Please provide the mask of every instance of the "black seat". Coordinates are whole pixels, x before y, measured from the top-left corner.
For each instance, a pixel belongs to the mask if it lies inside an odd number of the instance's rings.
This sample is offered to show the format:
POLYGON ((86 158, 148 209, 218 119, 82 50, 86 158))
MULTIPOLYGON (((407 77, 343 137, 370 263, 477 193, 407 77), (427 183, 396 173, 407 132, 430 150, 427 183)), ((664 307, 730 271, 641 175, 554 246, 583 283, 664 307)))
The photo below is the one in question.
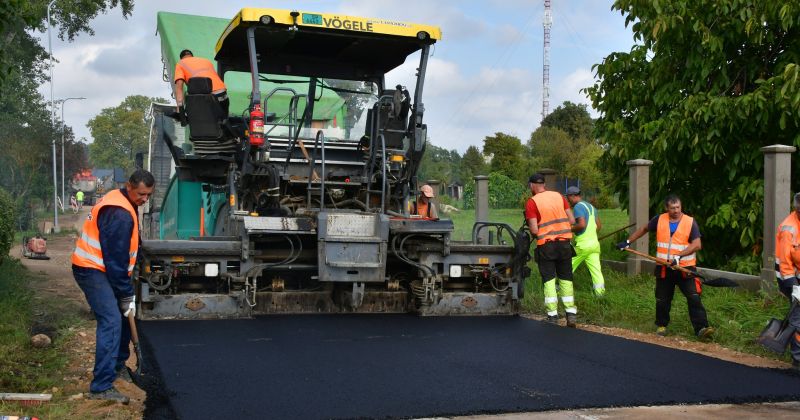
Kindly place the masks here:
POLYGON ((223 126, 227 117, 217 99, 211 93, 211 79, 196 77, 188 80, 188 92, 185 99, 186 112, 192 140, 218 140, 223 138, 223 126))
POLYGON ((195 155, 232 155, 236 149, 235 137, 243 136, 245 131, 231 126, 227 113, 215 96, 211 94, 211 80, 207 78, 191 78, 188 83, 188 91, 185 99, 186 115, 195 155))
MULTIPOLYGON (((395 90, 389 89, 382 91, 382 97, 391 96, 393 101, 389 102, 384 100, 377 104, 379 115, 379 125, 378 129, 383 131, 384 136, 386 143, 386 147, 390 149, 398 149, 402 148, 408 121, 408 116, 410 108, 410 96, 407 90, 401 86, 397 86, 395 90)), ((373 110, 369 110, 367 118, 367 130, 369 131, 374 114, 373 110)))

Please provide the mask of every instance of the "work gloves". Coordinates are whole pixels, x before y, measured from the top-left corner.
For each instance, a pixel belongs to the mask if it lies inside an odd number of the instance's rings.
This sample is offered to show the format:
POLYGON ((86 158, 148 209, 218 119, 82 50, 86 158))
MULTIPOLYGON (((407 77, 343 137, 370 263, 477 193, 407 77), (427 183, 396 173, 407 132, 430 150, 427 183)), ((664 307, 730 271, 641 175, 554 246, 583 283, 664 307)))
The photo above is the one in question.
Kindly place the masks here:
POLYGON ((136 313, 135 304, 135 295, 130 296, 119 299, 119 307, 123 317, 128 317, 131 313, 134 317, 136 313))
POLYGON ((680 262, 681 258, 681 256, 675 255, 671 257, 670 265, 673 266, 678 266, 680 262))
POLYGON ((626 239, 625 241, 619 242, 616 246, 617 249, 622 250, 629 247, 630 245, 630 241, 626 239))
POLYGON ((800 285, 794 285, 792 289, 792 293, 791 295, 794 300, 798 302, 800 302, 800 285))

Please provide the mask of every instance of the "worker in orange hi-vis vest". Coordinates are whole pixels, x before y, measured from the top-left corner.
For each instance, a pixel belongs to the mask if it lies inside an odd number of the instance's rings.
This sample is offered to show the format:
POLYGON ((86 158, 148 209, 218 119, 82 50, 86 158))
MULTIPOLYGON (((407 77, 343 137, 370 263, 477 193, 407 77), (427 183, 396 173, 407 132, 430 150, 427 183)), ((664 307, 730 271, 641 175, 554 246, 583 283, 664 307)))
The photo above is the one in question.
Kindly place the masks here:
MULTIPOLYGON (((702 248, 701 236, 697 222, 691 217, 683 213, 680 197, 670 194, 664 201, 666 212, 651 219, 648 224, 635 231, 627 240, 617 244, 617 248, 624 249, 648 232, 656 232, 657 257, 671 261, 673 264, 696 272, 696 252, 702 248)), ((663 336, 667 334, 667 327, 670 321, 670 309, 676 285, 681 291, 687 300, 690 319, 697 337, 703 340, 709 340, 715 331, 708 323, 706 311, 701 301, 702 283, 697 277, 658 264, 655 269, 656 285, 655 291, 656 303, 656 333, 663 336)))
MULTIPOLYGON (((800 193, 796 193, 793 200, 794 210, 782 221, 777 230, 776 241, 776 273, 779 290, 789 299, 790 305, 793 300, 800 302, 800 257, 800 193)), ((800 370, 800 307, 795 302, 788 316, 789 323, 795 330, 790 346, 794 369, 800 370)))
POLYGON ((180 60, 176 65, 174 73, 174 92, 179 113, 184 104, 184 85, 188 84, 190 79, 196 77, 205 77, 210 79, 212 84, 210 93, 216 98, 225 114, 227 116, 229 109, 229 101, 226 86, 219 76, 210 60, 200 57, 194 57, 192 51, 187 49, 180 52, 180 60))
POLYGON ((412 204, 412 214, 421 216, 428 219, 438 219, 438 212, 435 205, 431 200, 434 196, 434 192, 431 186, 426 184, 420 187, 418 199, 412 204))
POLYGON ((125 364, 129 356, 129 345, 131 338, 130 325, 125 318, 136 312, 135 295, 131 277, 138 256, 139 236, 138 207, 147 202, 153 192, 155 180, 150 172, 140 169, 132 174, 124 188, 112 190, 102 197, 92 209, 84 224, 71 258, 73 274, 97 320, 94 375, 87 398, 109 400, 128 404, 129 398, 119 392, 113 384, 117 378, 132 382, 129 370, 125 364))
POLYGON ((543 174, 537 173, 529 177, 529 186, 533 196, 526 201, 525 216, 530 232, 536 239, 537 246, 534 251, 534 258, 538 265, 543 282, 545 307, 548 322, 558 323, 558 295, 560 295, 566 315, 567 326, 575 328, 577 320, 577 307, 574 301, 572 259, 576 253, 570 242, 573 235, 571 226, 576 223, 570 205, 564 196, 554 191, 547 191, 543 174))

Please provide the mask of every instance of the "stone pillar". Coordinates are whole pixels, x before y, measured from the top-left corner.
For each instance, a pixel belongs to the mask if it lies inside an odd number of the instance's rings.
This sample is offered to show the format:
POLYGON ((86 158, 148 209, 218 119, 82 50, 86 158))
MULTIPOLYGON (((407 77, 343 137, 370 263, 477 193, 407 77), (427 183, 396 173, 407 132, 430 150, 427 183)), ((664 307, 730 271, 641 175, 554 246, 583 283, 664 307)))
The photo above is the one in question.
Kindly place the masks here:
POLYGON ((557 171, 552 169, 544 168, 538 171, 538 172, 544 175, 545 179, 545 186, 547 190, 560 192, 561 190, 557 184, 557 171))
MULTIPOLYGON (((475 222, 489 222, 489 197, 488 184, 489 176, 478 175, 473 177, 476 183, 475 190, 475 222)), ((483 229, 478 236, 479 243, 486 244, 488 243, 488 229, 483 229)))
POLYGON ((441 181, 437 180, 427 180, 427 184, 431 186, 434 192, 434 196, 432 200, 437 211, 441 210, 440 209, 439 195, 441 194, 441 181))
POLYGON ((796 147, 784 145, 773 145, 760 148, 764 155, 764 210, 763 243, 761 281, 762 290, 772 290, 776 289, 775 272, 776 228, 789 213, 791 205, 791 154, 796 151, 796 147))
MULTIPOLYGON (((636 159, 625 162, 629 168, 629 223, 635 223, 635 230, 647 224, 649 219, 649 171, 653 161, 642 159, 636 159)), ((627 275, 632 276, 637 275, 641 273, 642 265, 642 258, 628 253, 627 266, 627 275)), ((648 253, 648 246, 649 234, 645 234, 639 239, 631 244, 631 248, 641 252, 648 253)))

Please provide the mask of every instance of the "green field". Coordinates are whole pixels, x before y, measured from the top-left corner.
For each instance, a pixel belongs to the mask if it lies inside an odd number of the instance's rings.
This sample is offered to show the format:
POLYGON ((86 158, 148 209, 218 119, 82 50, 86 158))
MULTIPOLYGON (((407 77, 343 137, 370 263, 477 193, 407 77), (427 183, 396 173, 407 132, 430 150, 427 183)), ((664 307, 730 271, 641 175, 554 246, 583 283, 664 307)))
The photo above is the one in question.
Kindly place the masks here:
MULTIPOLYGON (((575 272, 576 303, 579 309, 579 322, 602 326, 617 327, 643 332, 654 332, 655 306, 655 277, 649 273, 633 277, 604 268, 604 274, 607 293, 602 301, 593 296, 590 275, 583 265, 575 272)), ((752 293, 723 288, 706 287, 703 292, 703 299, 710 323, 717 331, 714 341, 726 347, 745 352, 789 361, 789 355, 778 356, 765 350, 754 341, 770 317, 783 318, 788 307, 784 297, 759 293, 752 293)), ((686 301, 680 291, 676 290, 671 312, 670 335, 696 341, 689 319, 686 301)), ((526 283, 522 310, 536 314, 544 314, 541 278, 534 262, 530 262, 532 274, 526 283)), ((626 212, 618 209, 603 209, 598 211, 603 225, 600 236, 627 225, 628 217, 626 212)), ((455 225, 454 240, 469 240, 474 219, 474 210, 463 210, 451 215, 455 225)), ((521 209, 490 209, 490 221, 507 223, 516 230, 521 226, 523 217, 521 209)), ((623 260, 627 254, 614 248, 614 244, 626 238, 627 233, 619 233, 601 242, 603 259, 623 260)))

